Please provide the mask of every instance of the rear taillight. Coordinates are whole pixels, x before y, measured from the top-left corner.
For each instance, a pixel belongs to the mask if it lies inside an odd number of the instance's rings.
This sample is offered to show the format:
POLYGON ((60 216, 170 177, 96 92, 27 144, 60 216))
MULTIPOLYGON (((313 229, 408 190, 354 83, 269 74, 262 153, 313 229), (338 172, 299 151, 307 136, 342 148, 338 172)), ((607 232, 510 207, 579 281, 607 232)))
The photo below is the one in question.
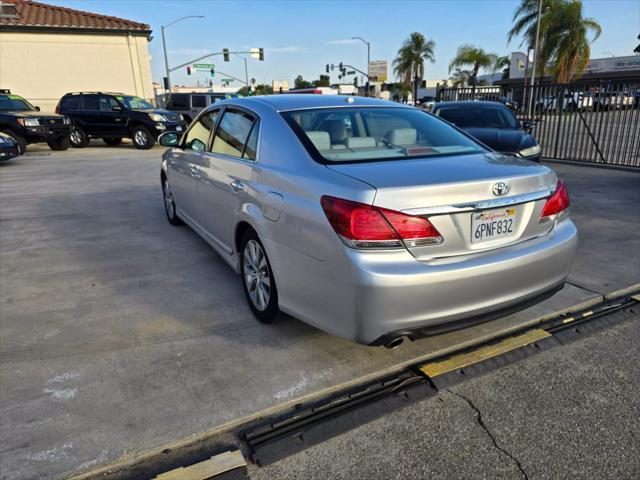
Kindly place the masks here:
POLYGON ((547 199, 540 217, 540 221, 544 221, 554 219, 555 216, 567 211, 568 207, 570 206, 570 202, 567 188, 562 181, 558 181, 555 192, 547 199))
POLYGON ((342 199, 323 195, 321 199, 321 205, 332 227, 347 245, 356 248, 398 248, 404 245, 408 247, 442 243, 442 237, 436 228, 425 218, 404 214, 400 212, 342 199))

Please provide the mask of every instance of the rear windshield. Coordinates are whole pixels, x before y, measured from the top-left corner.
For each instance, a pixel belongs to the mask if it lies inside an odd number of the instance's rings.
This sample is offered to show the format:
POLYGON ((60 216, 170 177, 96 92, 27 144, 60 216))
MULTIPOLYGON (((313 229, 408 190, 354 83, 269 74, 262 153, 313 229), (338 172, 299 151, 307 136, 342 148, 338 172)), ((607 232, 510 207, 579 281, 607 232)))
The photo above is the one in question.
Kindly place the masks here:
POLYGON ((27 101, 18 95, 8 94, 10 95, 0 95, 0 110, 9 111, 24 111, 35 110, 35 108, 27 101))
POLYGON ((474 105, 473 104, 462 106, 441 106, 434 114, 462 128, 469 127, 475 127, 511 129, 518 128, 518 122, 512 113, 505 108, 498 106, 492 106, 474 105))
POLYGON ((486 151, 479 145, 447 124, 422 111, 408 108, 365 107, 334 108, 292 111, 282 113, 285 119, 315 159, 328 162, 360 162, 474 153, 486 151))

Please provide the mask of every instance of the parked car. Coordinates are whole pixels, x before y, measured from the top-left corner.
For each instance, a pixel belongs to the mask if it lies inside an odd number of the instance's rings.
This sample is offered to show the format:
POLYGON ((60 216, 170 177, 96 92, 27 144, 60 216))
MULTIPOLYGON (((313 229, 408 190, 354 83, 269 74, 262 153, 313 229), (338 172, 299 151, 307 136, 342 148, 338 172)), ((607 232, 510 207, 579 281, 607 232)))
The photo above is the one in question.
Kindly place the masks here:
POLYGON ((249 307, 258 320, 271 324, 283 311, 330 333, 367 344, 395 347, 406 337, 411 338, 457 328, 547 297, 563 286, 576 247, 577 232, 568 215, 569 199, 566 188, 550 168, 524 159, 498 154, 441 119, 419 109, 370 98, 321 95, 278 95, 228 100, 210 106, 195 119, 182 137, 173 132, 162 134, 159 143, 170 148, 163 154, 160 176, 167 219, 172 225, 189 224, 240 274, 249 307))
POLYGON ((187 125, 180 114, 157 108, 145 100, 135 96, 118 93, 87 92, 65 94, 59 102, 56 111, 71 118, 73 124, 70 137, 72 146, 78 148, 87 147, 91 138, 100 138, 108 145, 119 145, 124 137, 132 139, 134 146, 139 149, 149 149, 154 145, 158 135, 167 131, 183 132, 187 125))
POLYGON ((500 102, 462 101, 460 102, 442 102, 436 105, 433 114, 453 124, 471 135, 489 147, 499 152, 539 162, 541 154, 541 148, 531 133, 532 124, 527 123, 523 124, 518 120, 510 109, 500 102))
POLYGON ((562 99, 560 107, 558 107, 558 96, 555 95, 542 97, 537 102, 535 106, 536 111, 542 112, 543 111, 556 111, 560 108, 563 111, 574 111, 590 109, 593 105, 593 98, 590 93, 576 92, 571 93, 566 92, 560 96, 562 99))
POLYGON ((182 114, 185 120, 189 123, 203 110, 210 105, 218 101, 239 97, 234 93, 171 93, 167 101, 165 109, 182 114))
POLYGON ((20 153, 17 141, 11 136, 0 132, 0 162, 7 161, 18 156, 20 153))
POLYGON ((19 95, 13 94, 7 89, 1 89, 0 94, 0 131, 14 138, 18 145, 20 154, 25 152, 28 144, 39 143, 47 143, 52 150, 65 150, 69 148, 69 138, 71 126, 69 118, 61 115, 40 113, 40 108, 33 105, 19 95))
POLYGON ((595 110, 615 110, 633 108, 634 102, 634 96, 628 92, 623 92, 610 91, 606 92, 600 92, 595 94, 596 101, 595 110))
POLYGON ((432 110, 436 103, 436 98, 433 96, 426 96, 419 99, 418 104, 422 106, 422 108, 426 109, 430 111, 432 110))

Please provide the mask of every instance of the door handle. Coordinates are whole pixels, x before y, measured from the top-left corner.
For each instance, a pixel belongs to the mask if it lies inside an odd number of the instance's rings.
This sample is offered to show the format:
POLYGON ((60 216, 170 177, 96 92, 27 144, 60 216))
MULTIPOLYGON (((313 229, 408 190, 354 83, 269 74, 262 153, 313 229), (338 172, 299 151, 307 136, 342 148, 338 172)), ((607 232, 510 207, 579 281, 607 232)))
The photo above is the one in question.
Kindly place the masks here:
POLYGON ((230 185, 235 193, 238 193, 245 190, 245 185, 241 182, 238 180, 234 180, 230 185))

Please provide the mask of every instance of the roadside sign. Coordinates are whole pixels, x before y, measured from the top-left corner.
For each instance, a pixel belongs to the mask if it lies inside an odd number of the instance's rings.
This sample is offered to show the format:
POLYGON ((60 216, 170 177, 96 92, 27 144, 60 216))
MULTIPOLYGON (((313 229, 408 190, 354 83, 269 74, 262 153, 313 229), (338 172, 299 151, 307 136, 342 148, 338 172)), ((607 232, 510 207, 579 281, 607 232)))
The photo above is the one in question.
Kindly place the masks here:
POLYGON ((368 67, 368 74, 371 80, 372 81, 383 82, 387 81, 387 76, 388 64, 387 60, 379 60, 377 61, 370 61, 368 67))
POLYGON ((194 63, 193 66, 193 68, 200 70, 208 70, 215 69, 215 64, 203 63, 194 63))

